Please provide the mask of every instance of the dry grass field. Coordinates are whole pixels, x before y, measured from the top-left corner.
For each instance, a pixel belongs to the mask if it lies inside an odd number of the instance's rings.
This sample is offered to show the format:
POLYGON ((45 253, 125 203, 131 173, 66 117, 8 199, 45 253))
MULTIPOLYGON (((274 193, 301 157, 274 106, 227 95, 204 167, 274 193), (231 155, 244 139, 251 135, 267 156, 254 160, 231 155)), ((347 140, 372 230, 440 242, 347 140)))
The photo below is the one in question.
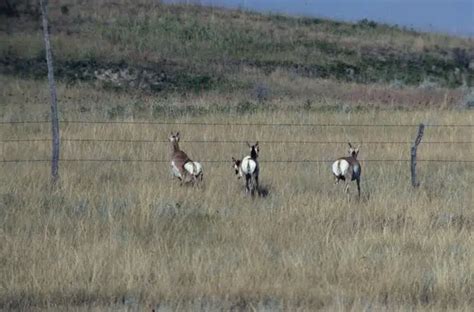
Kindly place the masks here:
MULTIPOLYGON (((418 163, 420 189, 410 187, 409 162, 370 162, 363 159, 408 159, 410 143, 373 145, 373 141, 410 142, 415 138, 416 127, 337 127, 219 126, 142 124, 73 124, 61 123, 61 159, 130 159, 157 160, 169 159, 169 144, 165 142, 170 131, 182 131, 182 147, 195 161, 224 160, 216 163, 204 163, 205 175, 202 187, 183 187, 171 177, 168 163, 146 162, 60 162, 60 187, 51 190, 49 163, 0 163, 0 307, 4 309, 89 310, 246 310, 269 311, 308 310, 418 310, 422 311, 447 310, 471 311, 474 304, 474 212, 472 208, 473 163, 418 163), (335 186, 328 163, 275 163, 274 160, 329 160, 346 154, 348 141, 361 142, 362 196, 358 201, 354 184, 349 195, 341 194, 342 185, 335 186), (197 140, 216 140, 261 141, 261 184, 268 194, 252 199, 244 195, 243 180, 237 180, 231 167, 231 157, 244 156, 247 151, 244 143, 192 143, 197 140), (159 142, 70 142, 65 139, 153 140, 159 142), (343 142, 326 144, 264 143, 270 141, 300 141, 343 142)), ((121 120, 218 123, 413 124, 473 124, 473 113, 461 108, 378 109, 353 103, 339 109, 334 100, 314 100, 313 106, 305 109, 296 105, 293 99, 276 99, 265 109, 250 114, 234 112, 183 114, 179 117, 156 115, 151 97, 137 108, 135 95, 103 91, 59 84, 62 120, 108 120, 112 103, 123 103, 125 109, 121 120)), ((48 118, 47 93, 43 82, 1 77, 4 84, 1 106, 2 122, 48 118)), ((50 151, 49 142, 2 142, 1 159, 48 159, 50 151)), ((420 145, 418 158, 472 160, 472 144, 424 144, 420 145)), ((1 124, 0 140, 48 138, 51 132, 48 124, 1 124)), ((472 128, 441 128, 427 127, 423 142, 448 142, 473 141, 472 128)), ((208 93, 184 99, 168 98, 169 107, 181 108, 183 102, 238 102, 234 99, 208 93)), ((314 87, 330 82, 314 81, 314 87)))
POLYGON ((474 311, 474 246, 473 173, 474 39, 428 34, 363 20, 355 23, 181 5, 166 5, 153 0, 49 1, 49 15, 58 91, 61 138, 60 181, 54 188, 50 183, 50 124, 20 122, 50 120, 49 96, 40 24, 34 1, 18 0, 15 14, 0 3, 0 310, 41 311, 402 311, 474 311), (204 183, 196 187, 182 186, 170 175, 168 134, 172 131, 181 131, 181 148, 204 165, 204 183), (260 141, 261 197, 246 197, 243 181, 236 178, 230 159, 248 154, 245 141, 260 141), (362 197, 358 198, 354 184, 346 195, 342 185, 334 185, 330 161, 347 154, 347 141, 359 146, 362 169, 362 197), (419 189, 411 188, 409 167, 410 147, 420 122, 428 125, 418 152, 418 162, 419 189), (291 126, 287 124, 312 124, 316 126, 291 126))

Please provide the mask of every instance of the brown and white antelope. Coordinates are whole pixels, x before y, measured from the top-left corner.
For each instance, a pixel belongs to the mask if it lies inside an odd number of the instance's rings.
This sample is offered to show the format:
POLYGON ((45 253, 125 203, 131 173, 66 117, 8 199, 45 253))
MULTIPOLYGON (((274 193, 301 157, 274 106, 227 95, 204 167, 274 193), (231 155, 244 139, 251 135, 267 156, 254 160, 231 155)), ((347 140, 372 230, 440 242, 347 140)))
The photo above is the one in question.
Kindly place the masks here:
POLYGON ((349 182, 355 180, 357 183, 358 195, 360 198, 360 186, 361 170, 361 166, 357 158, 360 149, 352 147, 351 143, 347 143, 349 144, 349 157, 342 157, 336 160, 332 165, 332 170, 336 180, 336 185, 340 180, 345 181, 346 185, 345 191, 348 192, 349 182))
POLYGON ((246 156, 242 160, 238 160, 232 157, 233 163, 233 167, 238 178, 245 177, 246 181, 246 192, 251 194, 253 196, 259 188, 259 164, 257 159, 259 152, 258 140, 255 145, 251 145, 247 143, 250 149, 250 155, 246 156))
POLYGON ((191 160, 186 153, 179 148, 180 134, 178 131, 176 134, 171 133, 169 137, 169 141, 171 142, 171 168, 172 174, 176 177, 182 182, 192 182, 193 184, 198 181, 203 181, 203 169, 202 165, 198 162, 191 160))

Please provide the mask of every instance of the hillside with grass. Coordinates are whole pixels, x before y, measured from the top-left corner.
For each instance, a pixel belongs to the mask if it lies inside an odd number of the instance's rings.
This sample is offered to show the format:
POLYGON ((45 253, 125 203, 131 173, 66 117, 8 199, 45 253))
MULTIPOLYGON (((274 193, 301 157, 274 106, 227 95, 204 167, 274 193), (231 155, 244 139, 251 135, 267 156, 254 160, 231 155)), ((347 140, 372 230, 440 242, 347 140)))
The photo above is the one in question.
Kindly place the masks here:
MULTIPOLYGON (((252 88, 252 73, 257 72, 267 76, 277 71, 285 77, 326 78, 345 82, 394 84, 398 86, 413 86, 426 85, 452 88, 474 85, 474 40, 437 34, 421 33, 364 20, 357 23, 348 23, 315 18, 291 17, 196 6, 166 5, 153 1, 100 1, 89 3, 80 3, 76 1, 52 1, 50 5, 50 20, 57 77, 68 83, 99 80, 111 88, 140 88, 155 92, 166 91, 198 91, 208 89, 224 91, 252 88)), ((34 5, 26 6, 20 1, 16 9, 18 14, 3 15, 0 30, 0 73, 24 77, 43 78, 46 73, 40 23, 34 5)))

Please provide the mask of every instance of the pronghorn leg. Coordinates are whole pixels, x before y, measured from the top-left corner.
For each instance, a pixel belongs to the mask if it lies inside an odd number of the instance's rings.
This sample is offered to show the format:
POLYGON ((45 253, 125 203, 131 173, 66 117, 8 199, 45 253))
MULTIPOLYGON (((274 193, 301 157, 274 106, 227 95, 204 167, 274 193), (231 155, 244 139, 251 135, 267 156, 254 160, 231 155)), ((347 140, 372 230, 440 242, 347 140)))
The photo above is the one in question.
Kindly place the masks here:
POLYGON ((252 175, 248 175, 248 192, 250 192, 250 195, 253 197, 255 193, 255 184, 254 177, 252 175))
POLYGON ((183 179, 185 183, 189 183, 194 184, 196 178, 194 174, 189 172, 185 169, 183 171, 183 179))
POLYGON ((346 200, 347 202, 351 201, 351 198, 349 190, 350 184, 350 180, 349 183, 346 179, 344 186, 345 188, 346 200))
POLYGON ((360 179, 357 179, 356 182, 357 182, 358 196, 360 199, 360 179))
POLYGON ((250 188, 251 196, 254 197, 256 188, 255 185, 254 177, 251 177, 250 182, 250 188))
POLYGON ((258 194, 259 192, 259 185, 258 176, 255 176, 255 188, 257 192, 258 194))
POLYGON ((344 179, 345 185, 345 192, 348 193, 349 193, 349 189, 351 180, 350 177, 351 177, 350 174, 348 175, 346 175, 344 179))
POLYGON ((347 176, 344 181, 346 183, 344 184, 346 187, 345 191, 348 195, 349 193, 349 187, 351 183, 351 181, 350 176, 347 176))
POLYGON ((250 178, 247 174, 246 176, 246 193, 249 193, 250 189, 250 178))
POLYGON ((183 181, 182 177, 178 176, 177 177, 179 181, 179 185, 182 186, 183 182, 183 181))
POLYGON ((255 182, 253 176, 250 180, 250 192, 252 197, 254 197, 255 193, 255 182))
POLYGON ((189 185, 190 184, 194 186, 196 181, 196 177, 192 174, 187 174, 184 179, 183 178, 184 183, 189 185))

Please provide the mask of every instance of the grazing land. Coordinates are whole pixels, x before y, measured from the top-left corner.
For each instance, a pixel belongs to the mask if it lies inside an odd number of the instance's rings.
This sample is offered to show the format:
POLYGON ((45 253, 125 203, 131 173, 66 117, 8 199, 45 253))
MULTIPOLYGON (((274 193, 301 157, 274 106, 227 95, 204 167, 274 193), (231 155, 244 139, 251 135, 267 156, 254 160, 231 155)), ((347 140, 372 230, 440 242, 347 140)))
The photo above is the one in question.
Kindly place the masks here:
MULTIPOLYGON (((420 160, 473 160, 473 127, 432 127, 428 125, 473 125, 472 101, 473 40, 433 34, 423 34, 365 21, 353 24, 196 7, 122 1, 89 5, 72 2, 51 3, 51 18, 61 121, 98 121, 115 123, 61 123, 60 183, 56 188, 51 188, 49 162, 0 162, 0 309, 38 310, 256 310, 260 311, 315 310, 471 310, 474 305, 474 218, 472 186, 474 182, 473 162, 418 162, 419 189, 411 188, 408 161, 410 148, 420 122, 428 124, 417 155, 420 160), (181 131, 181 148, 204 165, 204 183, 197 187, 182 186, 171 177, 168 160, 170 148, 167 138, 171 131, 181 131), (329 162, 281 162, 277 161, 330 160, 346 155, 348 140, 359 146, 362 169, 362 197, 358 201, 354 183, 348 195, 342 193, 343 185, 334 185, 329 162), (252 199, 245 195, 244 182, 235 178, 231 158, 247 155, 246 141, 260 141, 262 196, 252 199), (310 126, 291 126, 287 124, 314 124, 310 126)), ((49 101, 40 30, 32 9, 20 6, 20 16, 2 17, 0 36, 0 160, 49 159, 50 141, 12 141, 50 138, 50 124, 13 122, 49 119, 49 101)))

